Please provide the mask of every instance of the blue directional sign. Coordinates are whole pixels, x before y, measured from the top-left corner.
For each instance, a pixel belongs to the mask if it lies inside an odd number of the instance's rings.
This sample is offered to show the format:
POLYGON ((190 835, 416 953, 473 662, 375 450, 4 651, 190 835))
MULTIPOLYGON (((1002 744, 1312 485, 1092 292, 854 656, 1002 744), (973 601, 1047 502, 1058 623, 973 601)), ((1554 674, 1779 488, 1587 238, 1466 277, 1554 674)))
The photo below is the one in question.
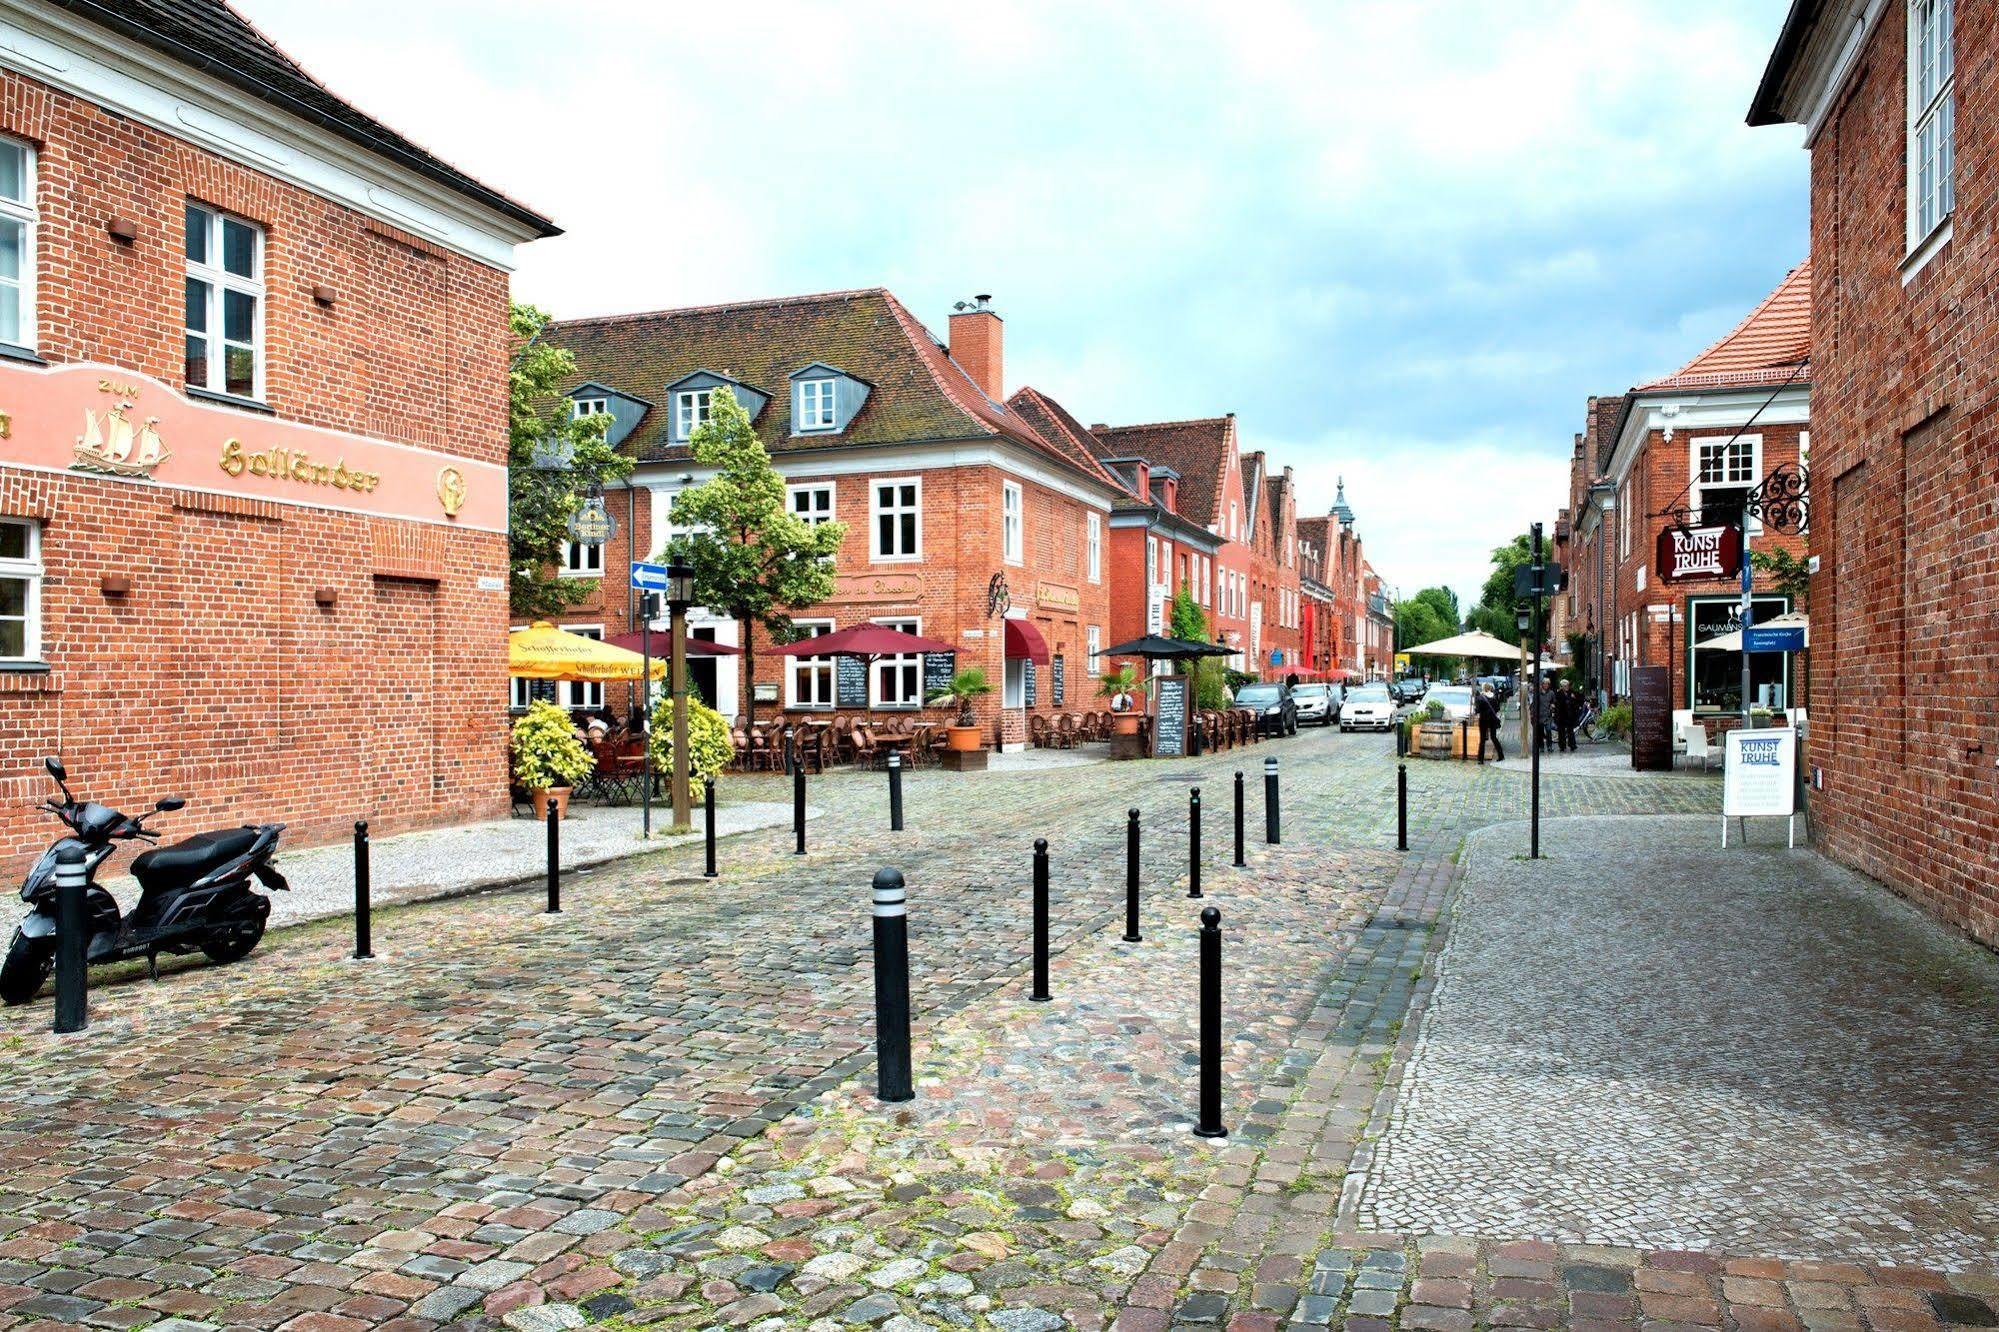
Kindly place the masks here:
POLYGON ((1804 650, 1806 643, 1806 630, 1800 626, 1753 626, 1744 632, 1744 650, 1750 652, 1792 652, 1804 650))
POLYGON ((631 583, 633 587, 644 590, 661 591, 666 590, 668 579, 668 566, 664 564, 636 561, 631 564, 631 583))

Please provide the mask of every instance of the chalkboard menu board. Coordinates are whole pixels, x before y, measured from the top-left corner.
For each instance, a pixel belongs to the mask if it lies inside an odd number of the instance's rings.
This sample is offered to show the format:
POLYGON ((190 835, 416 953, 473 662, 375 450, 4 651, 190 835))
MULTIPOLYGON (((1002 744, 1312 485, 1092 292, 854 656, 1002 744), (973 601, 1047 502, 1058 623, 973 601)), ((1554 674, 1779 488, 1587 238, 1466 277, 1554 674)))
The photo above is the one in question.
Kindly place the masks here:
POLYGON ((1061 655, 1054 655, 1051 659, 1051 704, 1055 707, 1062 707, 1065 703, 1065 658, 1061 655))
POLYGON ((1153 680, 1156 704, 1153 751, 1156 757, 1179 757, 1185 754, 1186 736, 1188 679, 1180 676, 1161 676, 1153 680))
POLYGON ((553 680, 530 680, 529 685, 529 701, 555 703, 558 696, 557 682, 553 680))
POLYGON ((857 657, 844 656, 835 658, 835 678, 836 706, 843 708, 863 708, 867 706, 868 697, 867 680, 867 662, 857 657))
POLYGON ((1030 659, 1024 662, 1024 706, 1031 709, 1037 705, 1038 697, 1038 676, 1036 663, 1030 659))
POLYGON ((955 674, 955 652, 932 652, 923 654, 922 663, 922 677, 923 695, 926 702, 932 698, 940 691, 949 687, 955 674))
POLYGON ((1631 671, 1632 731, 1631 735, 1633 768, 1639 770, 1671 771, 1673 762, 1672 720, 1669 676, 1664 666, 1642 666, 1631 671))

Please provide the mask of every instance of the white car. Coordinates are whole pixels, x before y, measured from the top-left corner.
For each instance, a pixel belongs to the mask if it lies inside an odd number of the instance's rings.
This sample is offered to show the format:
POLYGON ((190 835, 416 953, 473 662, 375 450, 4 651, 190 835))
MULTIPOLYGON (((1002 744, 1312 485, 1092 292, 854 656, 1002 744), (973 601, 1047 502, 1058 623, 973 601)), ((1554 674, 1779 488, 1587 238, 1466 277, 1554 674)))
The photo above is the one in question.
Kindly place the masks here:
POLYGON ((1444 719, 1454 722, 1471 720, 1475 714, 1473 692, 1470 688, 1462 686, 1436 686, 1428 690, 1424 702, 1425 709, 1432 703, 1441 704, 1444 710, 1444 719))
POLYGON ((1343 732, 1359 729, 1390 730, 1394 723, 1396 704, 1390 696, 1387 685, 1377 683, 1363 686, 1349 692, 1339 714, 1340 727, 1343 732))

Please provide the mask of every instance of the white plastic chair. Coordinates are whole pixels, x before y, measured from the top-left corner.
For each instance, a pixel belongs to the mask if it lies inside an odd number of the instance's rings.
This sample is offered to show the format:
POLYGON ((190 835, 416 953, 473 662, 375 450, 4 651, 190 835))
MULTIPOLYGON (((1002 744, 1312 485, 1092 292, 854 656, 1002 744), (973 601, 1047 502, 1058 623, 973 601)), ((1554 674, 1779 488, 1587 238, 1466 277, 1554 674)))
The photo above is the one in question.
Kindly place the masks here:
POLYGON ((1709 742, 1705 726, 1698 722, 1687 722, 1680 727, 1681 748, 1687 759, 1699 758, 1704 770, 1710 767, 1718 748, 1709 742))

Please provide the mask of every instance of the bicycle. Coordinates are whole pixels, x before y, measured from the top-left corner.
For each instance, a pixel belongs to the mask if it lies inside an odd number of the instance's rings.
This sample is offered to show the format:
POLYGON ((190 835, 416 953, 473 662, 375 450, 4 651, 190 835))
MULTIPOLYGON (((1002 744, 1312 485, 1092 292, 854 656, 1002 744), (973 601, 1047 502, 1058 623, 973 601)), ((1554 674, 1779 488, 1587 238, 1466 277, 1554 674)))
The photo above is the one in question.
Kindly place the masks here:
POLYGON ((1594 701, 1587 701, 1577 724, 1576 733, 1582 739, 1593 743, 1600 742, 1605 738, 1605 733, 1601 731, 1597 725, 1600 713, 1594 701))

